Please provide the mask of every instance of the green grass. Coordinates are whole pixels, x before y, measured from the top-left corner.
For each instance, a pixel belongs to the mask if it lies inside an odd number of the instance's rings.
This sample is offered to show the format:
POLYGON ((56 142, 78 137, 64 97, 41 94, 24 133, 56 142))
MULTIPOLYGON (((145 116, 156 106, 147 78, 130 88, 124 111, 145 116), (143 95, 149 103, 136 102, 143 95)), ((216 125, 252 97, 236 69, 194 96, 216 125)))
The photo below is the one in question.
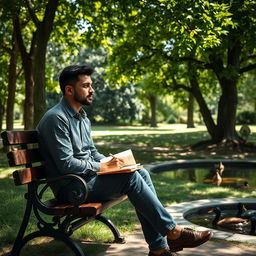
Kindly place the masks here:
MULTIPOLYGON (((195 129, 187 129, 183 126, 166 126, 155 129, 140 127, 94 127, 93 134, 95 143, 101 152, 105 154, 118 152, 128 148, 132 148, 137 161, 143 164, 159 161, 184 158, 188 159, 206 157, 203 155, 199 155, 195 152, 191 155, 181 148, 210 137, 203 126, 195 129)), ((13 168, 8 168, 5 154, 0 153, 0 200, 1 204, 0 219, 0 251, 7 252, 15 238, 23 216, 25 205, 25 201, 23 197, 26 190, 26 186, 14 186, 12 175, 13 168)), ((216 187, 212 185, 189 182, 171 177, 152 174, 152 179, 154 183, 160 199, 164 205, 200 199, 205 199, 229 197, 251 197, 253 192, 247 191, 238 191, 232 188, 216 187)), ((86 225, 75 232, 73 237, 82 241, 94 241, 82 245, 86 251, 90 251, 92 255, 101 250, 106 249, 106 245, 102 244, 103 241, 108 242, 113 239, 111 232, 100 223, 93 222, 86 225)), ((111 219, 117 226, 120 230, 122 234, 128 233, 133 231, 138 223, 137 217, 133 208, 128 200, 106 211, 105 215, 111 219)), ((33 244, 27 249, 33 250, 34 254, 38 249, 38 254, 51 255, 52 248, 55 255, 66 255, 65 251, 59 249, 63 246, 45 240, 39 240, 40 246, 33 244)), ((30 231, 35 230, 36 224, 33 215, 29 228, 30 231)), ((256 142, 256 134, 253 126, 253 132, 250 137, 250 141, 256 142)), ((31 254, 29 250, 27 255, 31 254)))
MULTIPOLYGON (((243 154, 223 155, 216 152, 208 152, 204 151, 198 152, 192 152, 187 147, 203 140, 208 140, 210 137, 204 126, 199 126, 195 128, 187 129, 185 125, 170 125, 168 126, 161 126, 157 128, 147 128, 143 129, 140 127, 122 127, 120 128, 108 126, 99 126, 93 127, 93 137, 99 151, 106 155, 110 153, 115 153, 128 148, 132 148, 134 154, 138 162, 143 164, 158 161, 163 161, 179 159, 199 159, 208 157, 213 158, 225 158, 229 157, 236 158, 245 158, 250 156, 250 154, 243 154)), ((256 126, 250 126, 252 132, 249 137, 248 141, 256 144, 256 126)), ((236 130, 239 130, 241 126, 237 126, 236 130)), ((250 157, 255 157, 252 153, 250 157)))

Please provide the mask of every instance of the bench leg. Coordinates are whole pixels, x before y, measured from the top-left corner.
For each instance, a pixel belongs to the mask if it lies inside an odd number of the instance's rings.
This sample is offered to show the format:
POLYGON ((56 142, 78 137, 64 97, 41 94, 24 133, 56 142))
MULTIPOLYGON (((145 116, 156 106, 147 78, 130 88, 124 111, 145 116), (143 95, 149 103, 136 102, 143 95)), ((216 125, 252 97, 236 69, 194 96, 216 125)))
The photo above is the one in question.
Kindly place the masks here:
POLYGON ((115 243, 119 243, 121 244, 125 243, 125 238, 121 236, 118 230, 115 226, 110 220, 105 217, 101 215, 97 215, 95 218, 95 219, 100 221, 110 228, 110 229, 112 232, 114 236, 114 241, 115 243))
MULTIPOLYGON (((19 248, 21 243, 29 221, 32 209, 32 204, 30 199, 27 199, 26 209, 25 210, 22 222, 16 238, 14 242, 14 244, 10 255, 18 255, 20 250, 19 248)), ((25 197, 27 196, 26 194, 25 197)))
POLYGON ((86 256, 79 245, 72 239, 66 235, 61 231, 57 231, 53 229, 51 230, 42 229, 42 230, 34 232, 24 237, 17 247, 15 251, 12 251, 10 255, 13 256, 18 256, 21 250, 26 243, 31 240, 38 237, 51 237, 57 240, 59 240, 63 242, 74 252, 76 256, 86 256))

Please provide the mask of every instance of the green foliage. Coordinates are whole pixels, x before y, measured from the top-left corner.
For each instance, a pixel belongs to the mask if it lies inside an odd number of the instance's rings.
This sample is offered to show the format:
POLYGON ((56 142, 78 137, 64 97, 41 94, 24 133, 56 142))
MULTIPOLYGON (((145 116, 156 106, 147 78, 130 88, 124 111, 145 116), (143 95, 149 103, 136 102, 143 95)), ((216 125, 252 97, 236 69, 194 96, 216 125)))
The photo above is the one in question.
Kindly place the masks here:
MULTIPOLYGON (((111 86, 105 92, 102 100, 109 100, 108 107, 114 103, 119 109, 125 109, 123 116, 116 116, 112 113, 105 115, 106 122, 116 122, 133 119, 141 108, 135 99, 125 99, 130 92, 134 98, 133 85, 138 83, 142 90, 136 92, 136 96, 142 92, 163 95, 167 93, 174 95, 178 103, 185 108, 187 104, 187 92, 181 89, 177 91, 173 82, 173 78, 187 90, 191 89, 190 79, 191 75, 186 63, 192 59, 192 63, 201 72, 197 72, 197 79, 205 102, 210 106, 216 106, 223 89, 217 84, 218 79, 232 79, 236 82, 240 77, 241 70, 253 64, 255 60, 256 12, 256 1, 239 1, 187 0, 183 1, 165 0, 134 0, 86 1, 82 0, 70 1, 59 0, 58 10, 55 14, 54 26, 48 47, 46 73, 47 91, 59 93, 56 76, 63 67, 70 64, 87 62, 100 67, 98 71, 111 86), (240 67, 230 64, 230 60, 237 57, 226 59, 227 55, 237 41, 241 47, 240 67), (106 55, 102 58, 95 55, 94 50, 82 50, 88 45, 96 47, 103 46, 109 51, 109 59, 106 55), (122 85, 129 86, 122 90, 113 90, 112 86, 122 85), (109 67, 106 78, 102 63, 108 63, 109 67), (146 86, 139 82, 148 76, 151 77, 146 86), (120 102, 115 98, 122 97, 120 102), (111 98, 113 93, 113 103, 111 102, 111 98), (212 72, 217 70, 218 74, 212 72)), ((37 29, 27 9, 26 1, 20 0, 2 0, 0 4, 0 11, 2 26, 0 30, 0 43, 4 43, 9 47, 12 28, 11 19, 20 11, 19 15, 23 25, 23 37, 28 53, 33 33, 37 29)), ((34 10, 38 20, 42 21, 48 0, 34 1, 34 10)), ((24 86, 24 80, 20 83, 24 86)))
POLYGON ((256 124, 256 112, 252 111, 244 110, 246 111, 243 111, 239 113, 238 112, 237 119, 237 123, 240 124, 256 124))
MULTIPOLYGON (((158 101, 158 105, 157 107, 158 111, 162 116, 162 121, 166 123, 171 124, 177 123, 178 117, 179 115, 177 109, 174 108, 170 106, 164 102, 162 101, 158 101)), ((161 119, 158 120, 161 121, 161 119)))
MULTIPOLYGON (((219 140, 218 135, 232 133, 236 111, 230 111, 236 108, 236 89, 231 97, 226 97, 230 86, 235 87, 241 74, 256 67, 254 63, 255 58, 255 44, 254 39, 256 35, 256 1, 210 1, 206 0, 184 1, 175 1, 171 0, 159 1, 148 0, 144 1, 127 0, 123 1, 98 1, 91 5, 93 13, 88 15, 92 21, 88 31, 92 42, 104 43, 108 48, 110 55, 109 62, 110 68, 108 73, 112 80, 124 85, 128 80, 139 81, 144 79, 145 74, 149 74, 162 86, 158 87, 162 93, 167 86, 170 93, 178 88, 192 92, 199 104, 201 112, 211 135, 213 139, 219 140), (227 120, 221 124, 216 122, 210 112, 213 105, 216 109, 216 102, 218 102, 218 116, 216 120, 227 120), (187 67, 186 63, 190 63, 194 68, 187 67), (230 129, 229 133, 224 129, 230 129), (205 70, 204 74, 201 70, 205 70)), ((177 98, 187 104, 187 94, 180 93, 175 93, 177 98)))
POLYGON ((207 1, 185 1, 179 2, 168 0, 170 1, 126 1, 125 4, 121 1, 97 1, 103 8, 94 7, 92 17, 93 23, 89 30, 90 39, 100 40, 105 40, 110 36, 115 39, 114 44, 109 40, 109 45, 114 46, 111 50, 111 57, 112 69, 122 79, 123 72, 135 76, 143 75, 142 71, 146 68, 147 71, 160 72, 165 63, 162 58, 170 57, 170 54, 181 56, 191 52, 195 44, 200 48, 207 48, 221 44, 220 43, 219 35, 226 34, 226 28, 232 24, 231 15, 228 11, 229 7, 225 4, 211 3, 207 1))
POLYGON ((256 96, 255 92, 256 88, 256 74, 255 70, 245 75, 244 76, 240 81, 238 89, 239 89, 238 96, 239 104, 238 109, 240 112, 244 110, 249 110, 253 111, 256 110, 256 96))
POLYGON ((95 99, 92 108, 88 108, 87 111, 89 118, 95 122, 105 123, 110 124, 132 124, 133 121, 139 119, 140 111, 140 103, 136 99, 136 92, 132 86, 128 86, 117 89, 111 89, 108 84, 103 88, 94 84, 95 92, 95 99))
POLYGON ((62 96, 62 94, 59 94, 55 92, 51 93, 53 92, 48 92, 47 91, 46 96, 47 109, 49 109, 58 103, 59 103, 60 100, 62 96))
POLYGON ((86 64, 92 66, 95 70, 93 77, 93 86, 95 91, 94 104, 86 109, 88 116, 92 122, 98 122, 112 124, 123 124, 127 123, 130 124, 135 120, 140 119, 140 112, 142 108, 141 104, 136 97, 136 91, 133 85, 127 85, 123 87, 115 88, 105 81, 104 65, 105 65, 107 55, 103 48, 95 49, 87 48, 83 46, 77 46, 78 54, 76 55, 71 55, 66 58, 66 62, 64 62, 65 54, 61 54, 61 49, 55 48, 55 44, 51 42, 49 49, 48 61, 49 79, 48 90, 53 92, 47 94, 47 101, 48 107, 52 106, 58 102, 61 94, 55 93, 59 91, 59 86, 57 82, 59 73, 61 69, 68 65, 79 64, 86 64), (59 70, 53 77, 52 75, 54 70, 59 70))
POLYGON ((1 49, 0 51, 1 56, 0 61, 0 85, 1 83, 0 92, 0 99, 2 99, 2 100, 7 97, 8 92, 7 89, 7 84, 8 76, 7 78, 8 72, 8 56, 4 55, 3 51, 1 49))

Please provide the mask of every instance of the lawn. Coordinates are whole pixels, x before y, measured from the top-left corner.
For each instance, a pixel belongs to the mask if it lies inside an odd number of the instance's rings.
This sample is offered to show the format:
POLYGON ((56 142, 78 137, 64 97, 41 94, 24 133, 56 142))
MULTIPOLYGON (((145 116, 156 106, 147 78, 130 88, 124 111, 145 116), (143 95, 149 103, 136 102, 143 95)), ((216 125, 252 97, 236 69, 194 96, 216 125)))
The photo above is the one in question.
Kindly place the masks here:
MULTIPOLYGON (((131 147, 137 160, 137 161, 143 164, 166 160, 200 158, 210 157, 223 158, 223 155, 212 154, 204 154, 191 151, 188 146, 209 137, 204 127, 188 129, 183 125, 163 126, 156 129, 141 127, 110 127, 102 126, 93 128, 93 135, 95 143, 101 152, 105 154, 118 152, 131 147)), ((3 152, 0 156, 0 200, 1 204, 0 219, 0 251, 7 253, 16 236, 23 214, 25 205, 24 204, 23 195, 26 189, 25 186, 19 187, 15 187, 11 176, 13 169, 7 167, 7 162, 3 152)), ((158 196, 164 205, 169 205, 173 203, 182 202, 200 199, 205 199, 229 197, 251 197, 253 192, 247 191, 240 191, 231 188, 215 187, 213 185, 199 184, 178 179, 152 174, 152 179, 158 192, 158 196)), ((81 241, 96 241, 96 243, 90 243, 83 246, 94 255, 98 251, 102 250, 106 247, 101 241, 112 241, 112 234, 105 227, 99 223, 93 222, 76 231, 73 236, 81 241)), ((108 210, 106 214, 117 226, 123 234, 127 234, 133 231, 139 222, 136 217, 133 207, 128 200, 108 210)), ((42 253, 41 250, 46 251, 44 255, 51 255, 50 249, 55 248, 52 255, 66 255, 65 250, 58 244, 49 244, 48 240, 42 239, 35 243, 40 243, 40 247, 32 245, 29 248, 35 255, 37 250, 42 253)), ((250 137, 250 141, 256 142, 255 126, 250 137)), ((33 230, 36 224, 34 220, 28 229, 33 230)), ((31 251, 26 254, 31 255, 31 251)))
MULTIPOLYGON (((213 150, 207 150, 195 151, 191 150, 190 146, 204 140, 210 139, 210 137, 204 126, 198 126, 195 128, 189 128, 188 130, 184 124, 179 125, 162 125, 157 128, 139 127, 121 127, 101 126, 93 127, 93 137, 99 151, 107 155, 110 153, 115 153, 128 148, 132 148, 137 161, 144 164, 147 163, 151 163, 157 161, 162 161, 182 159, 220 158, 255 158, 255 152, 246 152, 245 154, 242 152, 225 152, 225 154, 217 152, 213 150)), ((248 142, 256 143, 256 126, 249 126, 252 132, 248 138, 248 142)), ((236 129, 239 130, 241 126, 237 126, 236 129)))

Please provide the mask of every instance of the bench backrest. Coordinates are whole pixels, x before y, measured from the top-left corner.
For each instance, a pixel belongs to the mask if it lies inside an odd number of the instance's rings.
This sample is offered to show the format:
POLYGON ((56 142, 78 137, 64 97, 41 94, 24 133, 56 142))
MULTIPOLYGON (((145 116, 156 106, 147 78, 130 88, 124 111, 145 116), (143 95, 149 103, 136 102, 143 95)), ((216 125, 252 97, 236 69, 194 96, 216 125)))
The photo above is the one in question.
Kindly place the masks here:
POLYGON ((38 146, 38 134, 36 130, 28 130, 24 131, 4 131, 1 135, 3 141, 3 145, 8 146, 12 146, 16 148, 7 153, 7 157, 9 162, 9 167, 20 167, 24 166, 25 168, 19 170, 13 171, 13 176, 15 185, 20 185, 27 184, 31 182, 36 179, 40 179, 45 178, 45 172, 44 168, 41 164, 42 158, 38 146))

